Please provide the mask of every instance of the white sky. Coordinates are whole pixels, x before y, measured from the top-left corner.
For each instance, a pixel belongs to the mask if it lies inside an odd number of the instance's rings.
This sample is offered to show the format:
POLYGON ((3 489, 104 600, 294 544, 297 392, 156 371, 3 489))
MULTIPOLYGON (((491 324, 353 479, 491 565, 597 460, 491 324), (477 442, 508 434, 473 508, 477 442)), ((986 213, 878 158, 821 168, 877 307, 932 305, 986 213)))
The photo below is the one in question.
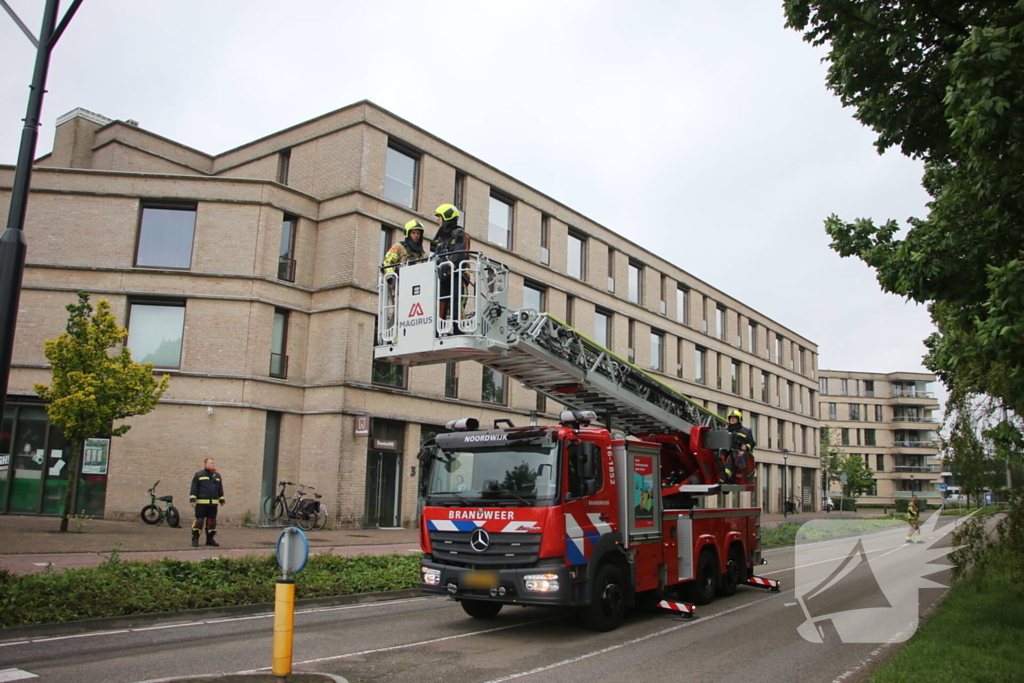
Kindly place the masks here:
MULTIPOLYGON (((831 213, 880 221, 925 215, 927 196, 920 187, 921 165, 893 153, 878 156, 873 137, 825 88, 822 55, 785 26, 780 0, 614 2, 610 0, 483 2, 252 0, 141 2, 85 0, 52 56, 36 156, 51 150, 55 118, 79 106, 115 119, 136 119, 148 130, 213 155, 366 97, 650 250, 820 345, 821 369, 922 372, 923 339, 933 330, 925 308, 881 292, 872 272, 858 260, 841 259, 830 249, 821 222, 831 213)), ((16 163, 35 51, 4 11, 0 15, 0 163, 16 163)), ((7 0, 36 35, 40 29, 42 0, 7 0)))

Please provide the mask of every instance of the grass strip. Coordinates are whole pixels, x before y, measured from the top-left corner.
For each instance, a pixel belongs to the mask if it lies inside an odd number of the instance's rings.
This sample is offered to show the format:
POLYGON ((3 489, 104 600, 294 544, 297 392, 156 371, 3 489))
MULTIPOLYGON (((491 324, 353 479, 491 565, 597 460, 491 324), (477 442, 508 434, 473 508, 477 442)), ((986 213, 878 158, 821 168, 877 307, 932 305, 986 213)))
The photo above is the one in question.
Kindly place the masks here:
POLYGON ((871 532, 890 528, 906 526, 906 522, 899 518, 886 518, 872 519, 830 520, 826 528, 814 527, 801 530, 803 524, 791 523, 785 523, 772 527, 762 527, 762 537, 761 548, 795 543, 799 532, 802 540, 816 540, 841 537, 871 532))
POLYGON ((978 683, 1016 683, 1024 678, 1024 603, 1018 586, 1013 585, 1005 568, 991 567, 988 586, 979 592, 974 586, 954 585, 936 612, 891 659, 874 672, 870 683, 919 683, 922 679, 932 683, 960 683, 967 681, 978 683))
MULTIPOLYGON (((166 558, 158 561, 121 561, 115 552, 111 559, 96 567, 19 575, 0 569, 0 628, 108 617, 273 602, 276 581, 281 571, 272 555, 250 555, 234 558, 217 558, 191 562, 166 558)), ((419 554, 341 557, 325 553, 310 556, 308 563, 296 577, 296 595, 298 599, 344 595, 413 588, 419 585, 419 554)))

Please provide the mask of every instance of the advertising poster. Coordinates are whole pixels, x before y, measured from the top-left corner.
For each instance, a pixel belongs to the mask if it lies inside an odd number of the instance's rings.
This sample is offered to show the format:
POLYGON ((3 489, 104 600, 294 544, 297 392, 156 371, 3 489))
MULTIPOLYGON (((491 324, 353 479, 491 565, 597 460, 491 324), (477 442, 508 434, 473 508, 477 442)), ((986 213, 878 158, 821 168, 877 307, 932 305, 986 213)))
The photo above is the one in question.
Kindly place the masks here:
POLYGON ((92 438, 85 441, 84 454, 84 460, 82 470, 82 474, 91 474, 106 475, 108 463, 110 440, 92 438))
POLYGON ((654 528, 654 507, 653 498, 655 491, 653 456, 647 456, 635 455, 633 459, 634 470, 633 503, 635 510, 635 528, 654 528))

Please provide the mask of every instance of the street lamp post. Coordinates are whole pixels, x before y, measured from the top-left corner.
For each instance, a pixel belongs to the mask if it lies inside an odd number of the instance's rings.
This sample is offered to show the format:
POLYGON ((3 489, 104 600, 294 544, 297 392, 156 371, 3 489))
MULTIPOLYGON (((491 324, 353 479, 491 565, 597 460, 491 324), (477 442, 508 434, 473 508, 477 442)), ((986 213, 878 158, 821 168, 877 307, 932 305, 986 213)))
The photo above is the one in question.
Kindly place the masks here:
POLYGON ((13 185, 6 229, 0 237, 0 409, 5 402, 7 391, 27 245, 23 231, 32 170, 47 74, 51 52, 83 0, 74 0, 58 26, 59 0, 46 0, 40 34, 38 41, 5 0, 0 0, 0 4, 36 48, 37 52, 13 185))
POLYGON ((783 482, 782 480, 783 488, 783 505, 784 519, 786 519, 788 514, 788 498, 787 494, 788 484, 788 459, 789 449, 783 449, 782 454, 784 459, 783 482))

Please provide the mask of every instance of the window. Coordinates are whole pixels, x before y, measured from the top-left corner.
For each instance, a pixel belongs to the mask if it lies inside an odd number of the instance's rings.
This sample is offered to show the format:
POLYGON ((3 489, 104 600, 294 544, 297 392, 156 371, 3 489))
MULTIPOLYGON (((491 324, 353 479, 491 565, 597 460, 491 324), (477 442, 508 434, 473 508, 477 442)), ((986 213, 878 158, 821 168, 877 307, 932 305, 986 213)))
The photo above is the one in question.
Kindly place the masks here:
POLYGON ((595 319, 594 338, 596 342, 609 349, 611 348, 611 326, 612 314, 598 309, 595 312, 595 319))
POLYGON ((272 330, 272 342, 270 368, 270 376, 280 378, 287 377, 288 364, 287 343, 288 311, 281 309, 275 309, 272 330))
POLYGON ((795 383, 791 381, 787 381, 787 390, 788 410, 793 411, 795 410, 795 383))
POLYGON ((629 319, 628 324, 628 336, 627 359, 630 363, 635 363, 635 321, 629 319))
POLYGON ((707 353, 706 349, 699 347, 695 347, 695 381, 700 384, 706 384, 706 363, 707 353))
POLYGON ((883 422, 883 414, 882 405, 874 405, 875 413, 875 422, 883 422))
POLYGON ((448 361, 446 364, 444 396, 448 398, 458 398, 458 374, 459 362, 448 361))
POLYGON ((389 228, 385 226, 382 226, 380 240, 380 251, 378 259, 378 262, 382 262, 387 252, 390 248, 392 244, 393 231, 389 228))
POLYGON ((836 420, 837 410, 836 406, 837 404, 831 401, 828 405, 828 420, 836 420))
POLYGON ((724 340, 726 339, 726 309, 721 306, 716 306, 716 335, 719 339, 724 340))
POLYGON ((615 291, 615 250, 611 247, 609 247, 607 253, 607 289, 610 293, 615 291))
POLYGON ((484 367, 482 381, 482 402, 493 403, 504 405, 506 402, 506 387, 504 375, 488 367, 484 367))
POLYGON ((840 395, 845 396, 849 395, 848 392, 848 380, 844 378, 840 380, 840 395))
POLYGON ((548 266, 550 265, 549 237, 549 224, 550 218, 546 215, 542 215, 541 222, 540 251, 540 259, 542 264, 548 266))
MULTIPOLYGON (((885 472, 885 454, 876 454, 876 470, 880 472, 885 472)), ((869 445, 874 445, 872 444, 866 444, 869 445)))
POLYGON ((677 377, 682 378, 684 377, 683 364, 684 344, 684 340, 680 338, 677 343, 676 372, 677 377))
POLYGON ((289 176, 291 149, 280 151, 278 157, 277 180, 278 183, 287 185, 289 176))
POLYGON ((464 213, 463 208, 465 204, 464 200, 465 196, 466 174, 460 171, 456 171, 455 180, 453 202, 456 207, 460 210, 460 214, 458 224, 463 226, 464 213))
POLYGON ((571 327, 574 326, 574 317, 575 319, 574 311, 576 298, 567 294, 566 301, 565 318, 564 322, 571 327))
POLYGON ((289 282, 295 282, 295 260, 294 256, 296 232, 298 218, 284 213, 282 221, 279 256, 278 279, 289 282))
POLYGON ((820 377, 819 380, 819 387, 820 393, 824 395, 828 393, 828 379, 825 377, 820 377))
POLYGON ((749 366, 748 388, 748 392, 749 398, 753 399, 755 395, 755 391, 757 378, 759 372, 754 366, 749 366))
POLYGON ((185 301, 160 301, 134 300, 129 303, 128 346, 132 353, 132 358, 138 363, 150 363, 159 368, 180 368, 185 312, 185 301))
POLYGON ((389 145, 387 149, 384 191, 385 198, 409 208, 414 208, 416 187, 418 161, 416 157, 406 152, 389 145))
POLYGON ((660 295, 659 312, 663 315, 667 315, 667 300, 668 278, 663 273, 660 278, 660 295))
POLYGON ((733 394, 740 394, 740 363, 734 360, 731 363, 731 388, 733 394))
POLYGON ((782 365, 784 362, 784 347, 785 341, 783 337, 776 335, 776 363, 782 365))
POLYGON ((567 274, 572 277, 583 280, 585 276, 585 256, 586 238, 581 234, 571 229, 568 233, 567 274))
POLYGON ((769 387, 769 374, 763 370, 761 373, 761 401, 767 404, 770 400, 769 387))
POLYGON ((859 421, 861 413, 860 412, 860 405, 856 404, 849 404, 849 416, 851 421, 859 421))
POLYGON ((533 309, 539 312, 545 312, 545 289, 539 286, 531 283, 526 283, 524 286, 523 307, 533 309))
POLYGON ((135 265, 141 267, 153 267, 189 269, 191 264, 194 231, 196 219, 196 206, 156 205, 143 205, 142 210, 138 238, 135 265))
POLYGON ((851 445, 850 440, 850 430, 847 428, 841 428, 841 445, 846 446, 851 445))
MULTIPOLYGON (((406 380, 405 366, 386 361, 374 360, 371 367, 371 383, 383 385, 404 389, 406 380)), ((374 331, 374 339, 379 338, 377 326, 375 318, 374 331)))
POLYGON ((653 370, 664 371, 663 353, 664 343, 664 333, 651 330, 651 334, 650 343, 651 359, 650 363, 653 370))
POLYGON ((876 446, 876 429, 865 429, 864 434, 865 445, 870 446, 876 446))
POLYGON ((777 420, 777 449, 781 450, 786 447, 785 440, 785 424, 783 420, 777 420))
POLYGON ((864 391, 863 395, 866 397, 874 397, 874 380, 864 380, 864 391))
POLYGON ((748 321, 748 350, 753 354, 757 354, 757 324, 752 321, 748 321))
POLYGON ((642 298, 642 288, 643 284, 642 279, 642 265, 632 261, 628 263, 628 290, 627 297, 630 302, 641 304, 642 298))
POLYGON ((547 408, 546 401, 546 396, 539 392, 535 392, 535 410, 540 413, 545 413, 547 408))
POLYGON ((678 322, 685 325, 689 325, 689 289, 681 285, 677 286, 676 299, 676 318, 678 322))
POLYGON ((511 248, 511 238, 513 207, 511 202, 492 195, 489 204, 489 217, 488 240, 493 243, 506 248, 511 248))
POLYGON ((750 429, 753 439, 756 443, 757 435, 758 415, 754 413, 749 413, 748 419, 745 426, 750 429))

